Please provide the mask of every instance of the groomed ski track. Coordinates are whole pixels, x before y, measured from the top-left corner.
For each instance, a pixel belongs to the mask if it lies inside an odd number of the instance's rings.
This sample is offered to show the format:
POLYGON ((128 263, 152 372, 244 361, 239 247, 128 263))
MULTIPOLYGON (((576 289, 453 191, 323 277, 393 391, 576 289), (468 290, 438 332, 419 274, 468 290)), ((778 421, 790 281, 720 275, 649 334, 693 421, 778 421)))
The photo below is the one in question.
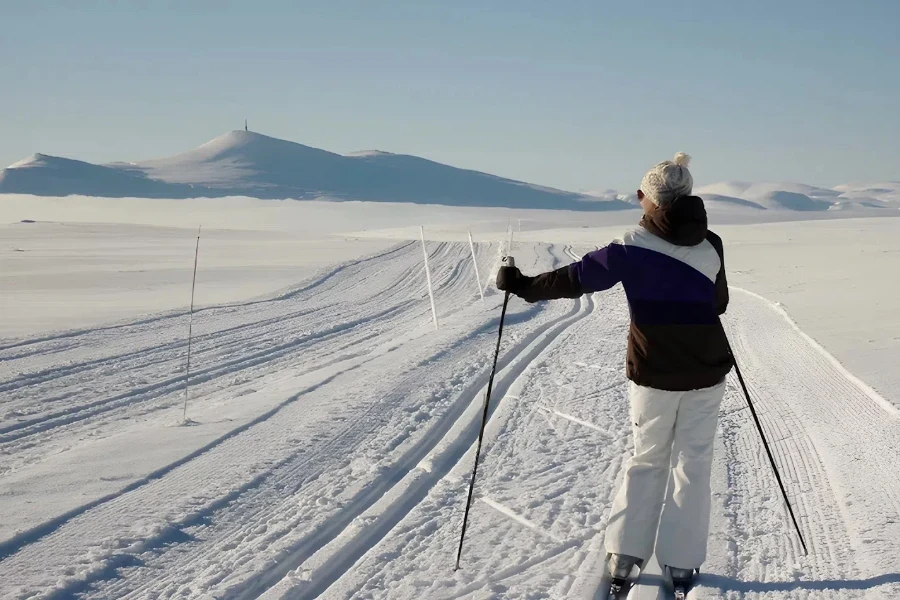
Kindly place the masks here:
MULTIPOLYGON (((623 362, 628 313, 621 290, 538 306, 512 300, 461 571, 452 570, 502 296, 492 289, 483 304, 478 298, 467 244, 429 243, 441 329, 433 331, 418 244, 410 243, 329 269, 296 288, 260 301, 206 309, 196 316, 190 415, 200 424, 167 430, 189 436, 180 454, 80 502, 64 504, 0 539, 0 598, 220 598, 232 600, 392 598, 595 598, 605 519, 631 445, 623 362), (259 411, 200 436, 219 410, 249 399, 261 402, 259 411)), ((895 440, 900 439, 900 412, 846 371, 770 301, 735 288, 726 324, 810 547, 810 557, 803 557, 736 380, 730 382, 720 421, 713 478, 713 528, 708 562, 691 598, 900 598, 900 482, 895 440)), ((117 426, 178 420, 183 399, 184 314, 174 313, 101 328, 0 343, 2 485, 9 491, 43 463, 89 438, 109 436, 117 426)), ((556 267, 592 248, 526 245, 513 252, 526 273, 556 267)), ((479 269, 486 280, 500 255, 498 245, 478 245, 479 269)), ((656 597, 658 579, 650 578, 632 597, 656 597)))

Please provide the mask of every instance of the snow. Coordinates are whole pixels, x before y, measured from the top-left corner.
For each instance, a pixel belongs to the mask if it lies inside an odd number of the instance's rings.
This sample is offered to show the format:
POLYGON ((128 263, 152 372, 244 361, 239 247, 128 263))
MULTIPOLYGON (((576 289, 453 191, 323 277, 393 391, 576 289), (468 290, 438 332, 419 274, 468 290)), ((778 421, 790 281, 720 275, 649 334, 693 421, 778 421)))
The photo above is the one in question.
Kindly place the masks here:
MULTIPOLYGON (((511 300, 461 571, 452 570, 502 297, 490 284, 483 303, 478 293, 466 232, 472 230, 483 284, 495 273, 507 223, 517 229, 514 255, 526 273, 561 266, 634 225, 637 211, 599 213, 359 203, 277 202, 240 198, 160 200, 0 196, 0 274, 0 598, 493 598, 591 598, 596 584, 604 524, 631 443, 623 361, 628 312, 621 290, 541 305, 511 300), (188 412, 193 426, 182 426, 187 315, 196 226, 203 223, 188 412), (440 325, 433 331, 417 226, 425 226, 440 325)), ((736 381, 730 380, 722 413, 713 474, 713 525, 709 559, 693 598, 897 598, 900 590, 894 558, 900 554, 900 483, 892 448, 900 432, 900 324, 895 305, 900 267, 900 221, 853 209, 807 213, 765 210, 724 200, 709 208, 726 247, 733 302, 725 322, 812 552, 803 557, 736 381)), ((889 201, 894 188, 872 184, 833 191, 889 201)), ((639 597, 656 597, 658 579, 648 577, 639 597)), ((778 190, 820 200, 824 193, 779 186, 778 190)), ((749 188, 720 190, 741 200, 749 188)), ((760 188, 749 202, 758 202, 774 190, 760 188)))
POLYGON ((25 168, 42 165, 48 158, 48 157, 39 153, 36 153, 32 155, 14 163, 8 167, 8 169, 25 168))
POLYGON ((900 355, 900 320, 897 316, 898 281, 893 274, 900 273, 900 222, 893 219, 844 219, 799 223, 781 223, 759 224, 751 227, 723 226, 718 228, 728 241, 726 261, 731 264, 730 283, 753 290, 778 303, 795 318, 802 328, 820 342, 854 373, 892 400, 894 404, 900 405, 900 374, 895 366, 900 355))
MULTIPOLYGON (((196 232, 179 228, 89 223, 38 222, 0 225, 0 237, 3 241, 0 277, 0 338, 50 332, 55 330, 97 326, 142 314, 183 309, 189 300, 196 232)), ((342 237, 300 236, 278 231, 251 231, 205 228, 201 240, 196 301, 199 306, 229 303, 276 292, 307 277, 326 265, 347 260, 387 247, 390 242, 375 239, 349 240, 342 237)))
POLYGON ((393 153, 377 150, 364 150, 350 153, 345 156, 352 157, 358 157, 363 158, 367 157, 384 156, 390 156, 394 155, 393 153))

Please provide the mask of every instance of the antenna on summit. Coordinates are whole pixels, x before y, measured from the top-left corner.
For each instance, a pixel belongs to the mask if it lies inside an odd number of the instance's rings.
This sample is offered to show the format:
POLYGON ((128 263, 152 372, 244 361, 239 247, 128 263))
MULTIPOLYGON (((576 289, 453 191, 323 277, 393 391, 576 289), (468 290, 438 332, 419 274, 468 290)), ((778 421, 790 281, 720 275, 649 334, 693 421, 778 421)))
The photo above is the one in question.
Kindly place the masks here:
POLYGON ((248 131, 248 128, 247 119, 245 119, 245 131, 248 131))

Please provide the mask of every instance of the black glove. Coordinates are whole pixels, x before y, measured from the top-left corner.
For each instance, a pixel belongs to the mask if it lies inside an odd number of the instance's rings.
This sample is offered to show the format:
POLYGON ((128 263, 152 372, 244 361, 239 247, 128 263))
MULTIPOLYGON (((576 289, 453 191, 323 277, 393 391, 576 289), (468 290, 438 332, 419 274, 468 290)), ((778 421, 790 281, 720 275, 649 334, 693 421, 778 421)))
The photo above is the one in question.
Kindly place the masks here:
POLYGON ((523 275, 517 267, 505 266, 501 266, 498 272, 496 281, 496 285, 499 290, 506 291, 515 294, 528 286, 532 278, 523 275))

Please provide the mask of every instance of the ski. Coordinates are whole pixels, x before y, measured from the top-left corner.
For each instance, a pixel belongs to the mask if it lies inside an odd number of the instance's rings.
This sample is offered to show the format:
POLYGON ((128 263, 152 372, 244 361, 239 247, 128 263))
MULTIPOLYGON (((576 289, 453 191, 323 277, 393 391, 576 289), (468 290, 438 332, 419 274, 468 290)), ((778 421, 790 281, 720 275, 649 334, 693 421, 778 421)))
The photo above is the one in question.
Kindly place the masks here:
POLYGON ((668 591, 664 584, 662 570, 654 556, 643 563, 644 568, 640 571, 639 575, 629 593, 628 600, 670 600, 668 596, 668 591))

